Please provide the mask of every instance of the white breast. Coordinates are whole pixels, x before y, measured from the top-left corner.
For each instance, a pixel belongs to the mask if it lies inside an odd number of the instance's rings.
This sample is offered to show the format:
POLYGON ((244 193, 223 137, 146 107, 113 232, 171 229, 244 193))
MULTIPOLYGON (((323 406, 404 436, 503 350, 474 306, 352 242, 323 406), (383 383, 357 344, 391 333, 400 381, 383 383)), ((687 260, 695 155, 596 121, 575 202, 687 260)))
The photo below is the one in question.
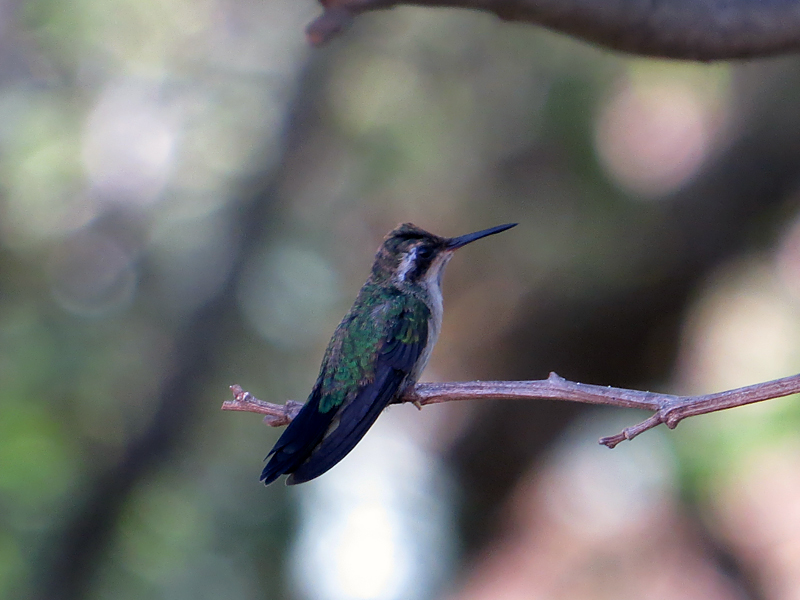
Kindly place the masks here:
POLYGON ((441 255, 429 269, 423 282, 423 287, 426 293, 426 303, 431 311, 431 315, 428 322, 428 341, 415 370, 410 376, 413 381, 417 380, 426 366, 440 333, 443 315, 443 298, 441 290, 441 276, 444 268, 452 255, 449 252, 441 255))

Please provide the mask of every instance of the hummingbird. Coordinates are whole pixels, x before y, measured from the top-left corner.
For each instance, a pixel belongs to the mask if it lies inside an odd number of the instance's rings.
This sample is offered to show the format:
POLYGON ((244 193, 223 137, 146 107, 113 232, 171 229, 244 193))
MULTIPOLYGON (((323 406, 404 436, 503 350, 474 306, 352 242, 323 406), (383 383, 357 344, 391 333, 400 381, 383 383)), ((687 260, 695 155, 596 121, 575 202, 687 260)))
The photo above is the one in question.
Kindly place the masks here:
POLYGON ((444 269, 456 250, 474 241, 513 228, 517 223, 506 224, 453 238, 441 237, 405 222, 387 234, 376 254, 370 275, 353 304, 336 329, 327 347, 318 377, 306 403, 280 437, 266 458, 267 462, 260 478, 267 485, 283 474, 288 474, 287 485, 303 483, 322 475, 345 457, 363 437, 385 408, 415 384, 427 364, 441 328, 443 308, 441 281, 444 269))

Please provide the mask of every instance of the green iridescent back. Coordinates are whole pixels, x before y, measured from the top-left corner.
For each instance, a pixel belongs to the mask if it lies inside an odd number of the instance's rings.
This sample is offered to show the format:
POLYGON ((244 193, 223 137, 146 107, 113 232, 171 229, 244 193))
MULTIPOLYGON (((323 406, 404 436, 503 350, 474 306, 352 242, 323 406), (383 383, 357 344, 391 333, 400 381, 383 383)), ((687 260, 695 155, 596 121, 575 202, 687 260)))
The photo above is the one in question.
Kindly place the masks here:
POLYGON ((392 287, 368 282, 361 290, 353 306, 337 328, 327 348, 313 394, 321 387, 319 411, 325 413, 344 404, 346 400, 355 396, 359 389, 373 381, 375 376, 376 355, 388 347, 398 344, 414 344, 419 341, 422 332, 426 332, 430 311, 422 300, 392 287))

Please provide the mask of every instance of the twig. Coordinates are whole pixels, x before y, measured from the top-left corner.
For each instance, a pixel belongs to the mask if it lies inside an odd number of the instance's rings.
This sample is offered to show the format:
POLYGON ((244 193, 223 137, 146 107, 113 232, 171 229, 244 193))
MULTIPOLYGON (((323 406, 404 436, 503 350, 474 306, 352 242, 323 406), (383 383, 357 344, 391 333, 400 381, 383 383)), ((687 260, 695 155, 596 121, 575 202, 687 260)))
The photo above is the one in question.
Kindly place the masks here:
POLYGON ((291 400, 282 405, 269 403, 258 399, 248 392, 244 391, 239 385, 232 385, 230 388, 235 400, 223 402, 222 410, 240 411, 251 412, 265 415, 264 421, 267 425, 275 427, 288 425, 294 418, 302 407, 302 403, 291 400))
MULTIPOLYGON (((571 382, 552 372, 547 379, 531 381, 485 381, 438 383, 420 383, 395 402, 400 403, 411 402, 419 406, 455 401, 478 399, 536 399, 559 400, 651 410, 655 413, 637 425, 624 429, 621 433, 599 439, 600 443, 612 448, 622 441, 629 440, 662 423, 673 429, 685 418, 785 396, 800 392, 800 374, 736 389, 699 396, 679 396, 571 382)), ((237 385, 232 385, 234 400, 223 402, 222 409, 253 412, 266 415, 264 420, 269 426, 287 425, 299 411, 302 404, 291 400, 282 405, 265 402, 257 399, 237 385)))

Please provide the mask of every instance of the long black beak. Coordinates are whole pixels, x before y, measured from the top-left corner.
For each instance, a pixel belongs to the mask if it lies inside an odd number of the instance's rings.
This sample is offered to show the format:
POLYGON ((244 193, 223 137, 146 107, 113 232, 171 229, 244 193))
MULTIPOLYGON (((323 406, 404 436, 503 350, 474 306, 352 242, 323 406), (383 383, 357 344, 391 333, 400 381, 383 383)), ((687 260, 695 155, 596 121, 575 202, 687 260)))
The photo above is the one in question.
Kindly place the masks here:
POLYGON ((509 223, 472 233, 449 239, 446 243, 446 250, 454 250, 462 247, 465 245, 482 238, 505 231, 516 226, 518 223, 509 223))

